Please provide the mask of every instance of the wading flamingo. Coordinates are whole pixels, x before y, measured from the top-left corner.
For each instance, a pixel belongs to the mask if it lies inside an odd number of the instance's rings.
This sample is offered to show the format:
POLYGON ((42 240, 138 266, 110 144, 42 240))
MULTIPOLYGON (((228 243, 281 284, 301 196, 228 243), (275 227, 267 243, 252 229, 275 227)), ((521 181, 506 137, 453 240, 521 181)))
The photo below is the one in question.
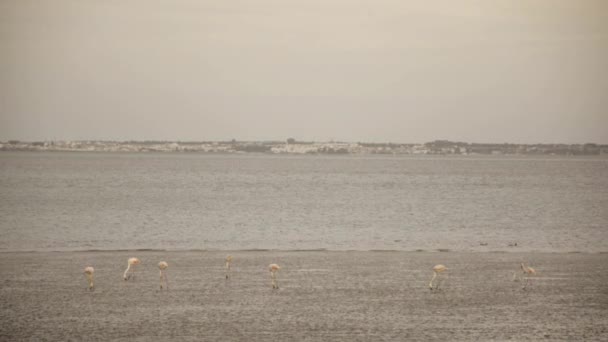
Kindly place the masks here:
MULTIPOLYGON (((429 284, 430 291, 431 290, 433 290, 433 282, 435 279, 441 275, 439 274, 447 270, 447 267, 441 264, 438 265, 434 266, 433 269, 434 274, 429 284)), ((441 282, 438 278, 435 289, 438 289, 441 282)))
MULTIPOLYGON (((524 263, 521 263, 520 266, 522 271, 521 278, 525 278, 525 282, 523 288, 524 290, 527 286, 529 281, 530 276, 532 276, 536 274, 536 272, 534 268, 527 266, 526 267, 524 263)), ((516 278, 516 273, 514 273, 514 281, 516 278)))
POLYGON ((160 270, 160 288, 162 291, 163 287, 163 279, 164 279, 166 287, 167 291, 169 287, 168 284, 168 279, 166 275, 166 272, 162 272, 165 271, 168 267, 168 263, 164 261, 160 261, 162 262, 159 262, 158 266, 160 270))
POLYGON ((277 273, 279 269, 280 271, 280 266, 276 264, 270 264, 269 266, 269 270, 271 274, 271 280, 273 289, 277 289, 279 288, 276 280, 276 271, 277 273))
POLYGON ((90 266, 86 267, 85 266, 84 273, 89 283, 89 290, 93 290, 94 286, 94 278, 93 280, 94 274, 94 268, 90 266))
POLYGON ((225 265, 226 271, 226 276, 225 274, 226 279, 228 279, 230 274, 231 268, 231 263, 233 259, 234 258, 230 255, 228 255, 225 260, 226 261, 225 265))
POLYGON ((128 259, 128 266, 124 273, 123 278, 126 282, 132 275, 134 278, 134 267, 139 264, 140 264, 140 260, 137 258, 133 257, 128 259), (128 272, 131 270, 131 273, 128 272))

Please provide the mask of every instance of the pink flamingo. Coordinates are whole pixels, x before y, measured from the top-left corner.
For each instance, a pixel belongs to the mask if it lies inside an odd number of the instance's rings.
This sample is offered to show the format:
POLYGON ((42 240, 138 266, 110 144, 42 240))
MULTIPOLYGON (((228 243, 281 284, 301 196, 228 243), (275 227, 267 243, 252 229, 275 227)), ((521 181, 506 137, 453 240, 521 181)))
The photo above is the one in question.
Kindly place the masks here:
POLYGON ((135 277, 134 276, 134 268, 136 265, 140 264, 140 260, 137 258, 133 257, 128 259, 128 266, 123 275, 123 279, 126 281, 130 279, 131 276, 135 277), (129 275, 129 271, 131 270, 131 272, 129 275), (130 268, 132 268, 133 266, 133 269, 130 268))
POLYGON ((282 268, 278 265, 276 264, 270 264, 269 266, 269 270, 271 274, 271 280, 273 289, 277 289, 279 288, 276 280, 276 273, 282 268))
MULTIPOLYGON (((433 290, 433 282, 437 276, 438 277, 439 277, 441 273, 447 270, 447 267, 441 264, 439 264, 433 267, 434 274, 429 284, 430 291, 431 290, 433 290)), ((435 289, 438 289, 440 284, 440 280, 438 278, 435 289)))
POLYGON ((225 260, 226 261, 225 266, 226 270, 226 274, 225 276, 228 280, 231 269, 231 263, 233 259, 234 258, 230 255, 228 255, 225 260))
MULTIPOLYGON (((534 268, 527 266, 523 263, 520 264, 520 265, 522 272, 520 279, 521 281, 521 278, 525 278, 525 283, 523 287, 524 290, 527 286, 529 282, 529 278, 532 276, 536 275, 536 272, 534 268)), ((514 280, 516 280, 516 273, 514 273, 513 281, 514 280)))
POLYGON ((86 267, 85 266, 84 272, 89 284, 89 290, 93 290, 94 286, 94 278, 93 280, 94 274, 94 268, 90 266, 86 267))
POLYGON ((162 272, 165 271, 168 267, 168 263, 164 261, 160 261, 158 265, 160 272, 160 288, 162 291, 163 287, 163 279, 164 279, 166 286, 167 291, 169 288, 168 283, 168 279, 166 275, 166 272, 162 272))

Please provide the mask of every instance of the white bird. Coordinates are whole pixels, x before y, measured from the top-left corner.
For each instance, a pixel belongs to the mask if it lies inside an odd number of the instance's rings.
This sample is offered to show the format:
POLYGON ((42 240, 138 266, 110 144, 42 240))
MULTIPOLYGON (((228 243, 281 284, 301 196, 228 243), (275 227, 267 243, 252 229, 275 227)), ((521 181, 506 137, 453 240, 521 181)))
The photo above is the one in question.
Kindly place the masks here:
POLYGON ((279 288, 276 280, 276 272, 282 268, 279 265, 275 264, 271 264, 268 266, 271 274, 271 280, 273 289, 277 289, 279 288))
POLYGON ((134 267, 139 264, 140 264, 140 260, 137 258, 133 257, 128 259, 128 266, 123 275, 123 278, 126 282, 132 275, 134 278, 134 267), (131 270, 131 272, 129 275, 129 271, 131 270))
MULTIPOLYGON (((435 266, 434 265, 433 270, 434 274, 429 284, 430 291, 431 290, 433 290, 433 282, 435 279, 435 278, 440 276, 440 272, 441 273, 447 270, 447 267, 441 264, 439 264, 435 266)), ((440 284, 440 280, 438 278, 435 289, 438 289, 440 284)))
POLYGON ((228 255, 225 260, 226 261, 225 266, 226 270, 226 274, 225 276, 228 280, 231 269, 231 263, 233 259, 234 258, 230 255, 228 255))
POLYGON ((89 290, 93 290, 94 286, 94 268, 90 266, 86 267, 85 266, 84 273, 89 283, 89 290))
POLYGON ((167 291, 169 288, 168 283, 168 279, 166 275, 166 272, 162 272, 165 271, 168 267, 168 263, 164 261, 160 261, 158 265, 160 272, 160 288, 162 291, 163 287, 163 279, 164 279, 167 291))

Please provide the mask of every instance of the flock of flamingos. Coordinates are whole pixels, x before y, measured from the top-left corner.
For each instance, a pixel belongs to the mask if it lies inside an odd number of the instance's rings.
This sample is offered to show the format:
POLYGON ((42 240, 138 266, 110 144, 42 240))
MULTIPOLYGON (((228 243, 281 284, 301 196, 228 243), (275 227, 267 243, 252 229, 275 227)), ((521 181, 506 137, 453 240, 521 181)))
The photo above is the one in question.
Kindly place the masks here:
MULTIPOLYGON (((441 274, 449 269, 441 263, 433 267, 433 275, 429 284, 430 290, 438 289, 441 282, 441 274), (433 283, 435 280, 435 286, 433 283)), ((140 264, 140 259, 133 257, 128 259, 128 266, 123 275, 123 279, 126 281, 130 279, 134 274, 136 265, 140 264)), ((160 288, 162 291, 164 283, 166 289, 168 289, 168 279, 166 273, 168 267, 168 263, 164 261, 160 261, 158 265, 160 272, 160 288)), ((534 268, 527 266, 522 262, 520 266, 522 272, 519 278, 519 280, 526 279, 525 283, 523 287, 524 289, 528 286, 529 276, 537 274, 534 268)), ((279 289, 278 285, 276 275, 281 268, 278 264, 272 264, 267 267, 270 272, 272 289, 279 289)), ((84 268, 84 272, 89 284, 89 290, 94 290, 94 269, 91 265, 84 268)), ((226 279, 229 279, 233 257, 230 255, 225 258, 226 279)), ((514 272, 513 277, 513 281, 518 280, 517 276, 518 272, 514 272)))

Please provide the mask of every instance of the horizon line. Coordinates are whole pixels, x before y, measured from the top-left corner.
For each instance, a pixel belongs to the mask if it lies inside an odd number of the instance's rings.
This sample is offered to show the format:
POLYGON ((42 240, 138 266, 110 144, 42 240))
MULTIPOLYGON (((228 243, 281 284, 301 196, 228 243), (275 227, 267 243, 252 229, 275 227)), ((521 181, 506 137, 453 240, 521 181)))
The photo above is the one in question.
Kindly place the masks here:
MULTIPOLYGON (((48 139, 38 140, 26 140, 14 139, 0 140, 0 143, 9 143, 13 142, 20 143, 53 142, 98 142, 131 143, 148 143, 152 142, 165 143, 238 143, 287 143, 290 138, 279 140, 275 139, 249 140, 241 140, 234 138, 225 140, 188 140, 148 139, 137 140, 133 139, 48 139)), ((302 140, 294 139, 293 143, 346 143, 369 144, 383 144, 406 145, 421 145, 440 142, 459 144, 505 145, 587 145, 589 144, 603 146, 608 144, 608 143, 589 142, 581 143, 547 142, 526 143, 506 142, 489 142, 461 141, 445 139, 437 139, 425 142, 416 142, 378 141, 369 141, 327 140, 302 140)))

